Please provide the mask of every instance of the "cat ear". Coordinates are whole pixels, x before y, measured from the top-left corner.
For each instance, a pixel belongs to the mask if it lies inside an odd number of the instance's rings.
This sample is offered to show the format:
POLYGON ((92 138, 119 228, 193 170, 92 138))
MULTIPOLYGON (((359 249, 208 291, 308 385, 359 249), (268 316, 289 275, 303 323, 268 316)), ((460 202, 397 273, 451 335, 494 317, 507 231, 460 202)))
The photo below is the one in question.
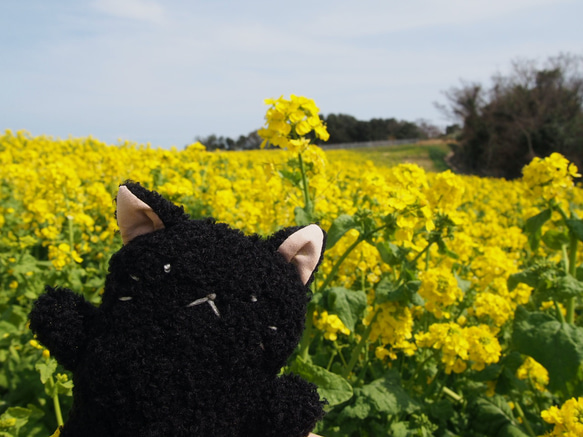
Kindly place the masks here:
POLYGON ((295 265, 303 283, 307 284, 321 259, 324 245, 324 233, 318 225, 313 224, 302 228, 290 235, 278 248, 278 252, 282 254, 287 261, 295 265))
POLYGON ((133 194, 126 186, 122 185, 119 189, 117 197, 117 219, 123 242, 124 245, 130 242, 137 236, 147 234, 165 227, 159 216, 154 212, 152 208, 133 194))

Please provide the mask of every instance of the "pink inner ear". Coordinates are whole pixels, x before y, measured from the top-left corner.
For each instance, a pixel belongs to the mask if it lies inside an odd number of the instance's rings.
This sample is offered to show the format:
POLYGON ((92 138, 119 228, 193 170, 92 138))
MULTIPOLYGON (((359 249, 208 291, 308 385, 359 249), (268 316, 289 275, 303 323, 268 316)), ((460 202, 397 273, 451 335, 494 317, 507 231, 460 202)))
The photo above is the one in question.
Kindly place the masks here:
POLYGON ((117 197, 117 219, 124 246, 136 237, 142 235, 164 228, 163 222, 150 206, 135 196, 126 186, 120 186, 117 197))
POLYGON ((288 237, 280 246, 278 250, 284 257, 289 262, 295 265, 303 283, 306 284, 317 266, 322 252, 324 240, 324 236, 323 232, 319 226, 312 224, 297 231, 288 237))

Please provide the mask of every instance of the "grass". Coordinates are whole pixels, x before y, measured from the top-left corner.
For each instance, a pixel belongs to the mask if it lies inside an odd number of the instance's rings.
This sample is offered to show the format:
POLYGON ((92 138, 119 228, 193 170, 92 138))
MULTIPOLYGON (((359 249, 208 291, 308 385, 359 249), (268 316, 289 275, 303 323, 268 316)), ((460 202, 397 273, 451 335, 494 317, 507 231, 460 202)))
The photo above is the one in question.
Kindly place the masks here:
POLYGON ((444 159, 450 151, 449 146, 444 142, 433 141, 407 145, 391 146, 385 146, 357 149, 344 149, 330 150, 326 152, 327 156, 330 161, 339 160, 350 160, 356 162, 372 161, 378 167, 391 167, 401 163, 415 163, 427 171, 440 172, 448 169, 449 167, 444 159))

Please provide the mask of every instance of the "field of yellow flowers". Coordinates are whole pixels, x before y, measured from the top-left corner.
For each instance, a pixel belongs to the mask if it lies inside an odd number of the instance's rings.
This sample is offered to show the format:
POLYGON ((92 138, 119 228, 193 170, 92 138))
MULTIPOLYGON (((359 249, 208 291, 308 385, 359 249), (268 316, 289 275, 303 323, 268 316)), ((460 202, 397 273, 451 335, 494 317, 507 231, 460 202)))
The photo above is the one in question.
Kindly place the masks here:
POLYGON ((129 143, 111 146, 92 138, 63 140, 6 131, 0 139, 0 436, 48 436, 61 424, 70 406, 73 381, 28 330, 27 319, 32 303, 47 284, 71 288, 98 305, 110 255, 121 247, 112 203, 118 184, 130 178, 182 205, 193 218, 210 216, 250 233, 268 234, 284 226, 317 222, 328 232, 325 260, 315 281, 304 337, 285 371, 293 371, 316 383, 329 403, 327 416, 315 431, 325 436, 583 436, 583 318, 581 314, 583 239, 583 190, 573 185, 578 171, 559 154, 535 160, 525 167, 522 180, 508 181, 456 175, 449 171, 429 174, 413 163, 384 168, 348 158, 329 161, 325 152, 312 144, 313 138, 328 138, 313 100, 293 96, 265 101, 269 107, 260 135, 277 149, 242 152, 207 152, 202 144, 195 143, 178 152, 129 143))

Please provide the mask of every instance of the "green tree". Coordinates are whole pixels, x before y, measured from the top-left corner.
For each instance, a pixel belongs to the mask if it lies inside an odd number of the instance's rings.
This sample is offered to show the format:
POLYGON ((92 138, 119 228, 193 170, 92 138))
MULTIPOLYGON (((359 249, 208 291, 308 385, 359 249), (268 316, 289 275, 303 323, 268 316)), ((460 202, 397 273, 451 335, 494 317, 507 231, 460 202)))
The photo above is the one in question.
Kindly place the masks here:
POLYGON ((513 62, 511 73, 507 75, 498 74, 493 77, 491 88, 487 89, 477 83, 464 83, 458 88, 453 88, 445 93, 450 107, 440 107, 453 119, 462 124, 458 145, 454 150, 453 163, 463 172, 513 179, 520 176, 522 167, 536 156, 545 157, 554 152, 561 153, 580 167, 583 163, 583 75, 579 68, 583 65, 583 57, 563 54, 549 59, 540 68, 535 61, 523 60, 513 62))
POLYGON ((384 119, 380 118, 374 118, 368 121, 359 120, 350 115, 342 114, 330 114, 322 117, 327 127, 330 137, 327 143, 332 144, 355 142, 377 141, 418 138, 424 139, 436 133, 440 129, 431 125, 425 120, 421 120, 417 123, 393 118, 384 119))

